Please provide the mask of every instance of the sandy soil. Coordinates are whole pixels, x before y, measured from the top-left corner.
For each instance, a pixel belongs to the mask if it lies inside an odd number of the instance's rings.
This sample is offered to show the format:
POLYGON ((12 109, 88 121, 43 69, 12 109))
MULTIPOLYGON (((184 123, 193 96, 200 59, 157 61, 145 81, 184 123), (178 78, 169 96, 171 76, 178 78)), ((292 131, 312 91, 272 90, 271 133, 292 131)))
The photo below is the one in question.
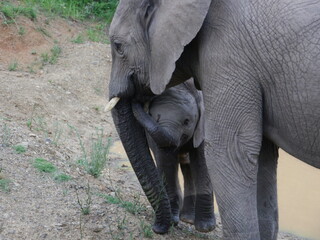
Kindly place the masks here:
MULTIPOLYGON (((71 39, 85 29, 80 24, 59 19, 35 23, 23 18, 17 22, 26 28, 26 34, 22 36, 18 34, 18 30, 15 25, 9 26, 0 25, 0 176, 0 222, 0 240, 39 239, 174 239, 221 239, 221 225, 219 219, 217 229, 210 234, 199 234, 192 226, 182 223, 164 236, 151 234, 149 227, 153 220, 153 213, 126 159, 115 151, 110 153, 108 163, 101 176, 96 178, 87 173, 82 165, 77 162, 83 154, 80 142, 89 152, 91 143, 97 140, 96 129, 103 129, 103 135, 105 139, 109 137, 115 142, 119 141, 110 114, 102 112, 106 101, 111 64, 110 46, 106 44, 87 42, 83 44, 71 43, 71 39), (34 69, 36 73, 29 73, 30 66, 37 61, 43 52, 49 51, 57 41, 63 51, 56 64, 34 69), (54 174, 41 172, 33 166, 36 158, 43 158, 52 163, 59 170, 54 174), (124 204, 130 202, 134 207, 134 213, 120 203, 110 203, 110 196, 114 199, 121 198, 124 204), (73 179, 63 182, 54 179, 57 173, 65 173, 73 179), (85 206, 90 198, 90 214, 82 215, 80 205, 85 206), (19 64, 18 71, 8 71, 8 66, 15 59, 19 64), (18 145, 24 146, 26 151, 20 154, 13 148, 18 145), (48 32, 48 37, 37 30, 40 26, 48 32)), ((288 234, 280 234, 279 239, 301 239, 288 234)))

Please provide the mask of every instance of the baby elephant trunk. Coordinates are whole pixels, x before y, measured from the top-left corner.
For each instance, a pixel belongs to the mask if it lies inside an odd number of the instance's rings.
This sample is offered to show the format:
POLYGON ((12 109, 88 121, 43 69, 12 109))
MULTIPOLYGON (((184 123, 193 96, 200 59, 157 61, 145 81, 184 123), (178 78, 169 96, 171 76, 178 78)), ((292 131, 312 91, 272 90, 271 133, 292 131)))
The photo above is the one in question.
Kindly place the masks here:
POLYGON ((179 146, 180 139, 178 139, 169 131, 163 127, 158 124, 151 116, 146 113, 142 107, 142 105, 138 103, 133 103, 132 106, 133 111, 134 115, 137 120, 145 130, 151 137, 159 147, 175 147, 175 148, 179 146))

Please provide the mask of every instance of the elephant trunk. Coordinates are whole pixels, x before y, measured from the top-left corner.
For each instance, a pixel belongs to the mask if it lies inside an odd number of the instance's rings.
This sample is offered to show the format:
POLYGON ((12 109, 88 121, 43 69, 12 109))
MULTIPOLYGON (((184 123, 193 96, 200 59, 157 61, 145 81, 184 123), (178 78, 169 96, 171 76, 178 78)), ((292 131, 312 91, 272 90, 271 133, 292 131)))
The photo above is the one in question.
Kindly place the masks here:
POLYGON ((156 218, 153 229, 156 233, 166 233, 171 225, 172 217, 170 203, 162 181, 160 177, 150 153, 144 130, 137 121, 133 115, 131 103, 129 99, 124 99, 122 98, 112 111, 112 116, 118 133, 123 144, 129 159, 137 177, 146 195, 156 214, 156 218))
POLYGON ((177 139, 168 131, 167 131, 162 127, 149 115, 144 111, 140 103, 134 103, 132 104, 133 112, 135 117, 141 125, 159 147, 178 147, 180 140, 181 139, 177 139))

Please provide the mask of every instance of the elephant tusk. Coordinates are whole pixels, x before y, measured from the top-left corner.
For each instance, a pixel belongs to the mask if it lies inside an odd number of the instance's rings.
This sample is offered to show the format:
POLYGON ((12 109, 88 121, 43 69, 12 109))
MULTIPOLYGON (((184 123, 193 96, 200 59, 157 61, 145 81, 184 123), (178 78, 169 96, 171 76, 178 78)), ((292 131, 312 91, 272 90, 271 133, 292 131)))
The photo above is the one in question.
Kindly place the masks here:
POLYGON ((115 97, 113 98, 109 101, 105 107, 104 111, 107 112, 112 110, 116 105, 119 101, 120 99, 119 97, 115 97))

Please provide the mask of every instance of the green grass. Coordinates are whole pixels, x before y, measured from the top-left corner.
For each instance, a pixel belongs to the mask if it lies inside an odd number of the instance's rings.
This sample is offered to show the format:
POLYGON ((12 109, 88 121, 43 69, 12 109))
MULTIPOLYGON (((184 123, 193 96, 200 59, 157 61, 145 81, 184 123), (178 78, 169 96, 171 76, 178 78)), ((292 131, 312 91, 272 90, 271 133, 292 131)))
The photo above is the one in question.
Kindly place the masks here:
POLYGON ((140 203, 139 198, 135 197, 133 202, 123 200, 119 195, 119 194, 114 195, 116 196, 108 195, 104 195, 100 194, 98 195, 105 199, 106 203, 119 205, 119 206, 123 208, 128 212, 134 215, 137 215, 146 210, 146 207, 142 204, 140 203))
POLYGON ((18 6, 13 4, 9 2, 0 2, 0 14, 1 12, 7 21, 6 23, 9 23, 14 22, 15 18, 18 16, 24 16, 32 20, 36 20, 37 16, 37 15, 36 11, 34 7, 28 6, 18 5, 18 6))
POLYGON ((110 195, 99 195, 101 196, 105 199, 106 203, 113 204, 120 204, 122 200, 118 197, 110 195))
POLYGON ((146 223, 142 220, 140 222, 140 228, 142 233, 145 238, 153 238, 153 232, 152 227, 151 225, 146 223))
POLYGON ((49 64, 53 64, 57 63, 59 57, 62 51, 61 47, 58 45, 54 45, 52 49, 51 48, 50 53, 46 52, 41 54, 41 62, 42 66, 49 64))
MULTIPOLYGON (((18 32, 21 36, 25 34, 25 29, 18 26, 15 19, 19 16, 23 16, 27 17, 33 21, 37 19, 37 14, 40 13, 45 15, 49 18, 54 18, 57 16, 83 21, 93 21, 95 26, 88 29, 84 36, 79 36, 71 41, 75 43, 82 43, 85 41, 84 37, 90 41, 97 42, 110 43, 106 35, 106 26, 111 23, 113 17, 119 0, 45 0, 23 0, 14 4, 9 1, 0 1, 0 20, 2 17, 4 24, 16 23, 18 28, 18 32)), ((50 33, 42 27, 37 27, 37 30, 46 36, 51 38, 50 33)), ((46 20, 48 25, 50 23, 46 20)))
POLYGON ((68 181, 72 179, 72 177, 66 174, 62 173, 59 173, 61 174, 56 174, 58 175, 54 176, 54 180, 58 181, 59 182, 64 182, 68 181))
POLYGON ((62 16, 62 17, 75 19, 82 20, 89 19, 107 22, 110 23, 114 14, 116 8, 118 4, 118 0, 57 0, 24 0, 25 5, 44 10, 49 14, 62 16))
POLYGON ((64 182, 72 180, 72 177, 62 172, 58 171, 58 170, 53 164, 46 160, 42 158, 36 158, 35 160, 34 158, 33 166, 41 172, 46 173, 51 173, 54 180, 58 182, 64 182))
POLYGON ((10 62, 8 69, 10 71, 16 71, 18 67, 18 63, 15 61, 11 63, 10 62))
POLYGON ((41 172, 48 173, 52 173, 56 171, 56 167, 53 164, 42 158, 36 158, 34 161, 33 166, 41 172))
POLYGON ((9 183, 10 185, 10 180, 6 179, 0 179, 0 190, 3 192, 10 192, 10 188, 9 183))
POLYGON ((81 44, 85 42, 84 37, 82 35, 78 35, 77 37, 71 40, 72 43, 81 44))
POLYGON ((55 64, 62 51, 61 47, 58 45, 54 45, 52 49, 50 50, 51 52, 51 57, 49 63, 51 64, 55 64))
POLYGON ((16 153, 20 154, 26 152, 26 147, 25 147, 21 145, 17 145, 13 147, 16 152, 16 153))
POLYGON ((90 28, 87 30, 87 34, 88 40, 94 42, 98 42, 109 43, 109 41, 104 31, 104 30, 106 26, 105 24, 99 24, 95 26, 90 28))

